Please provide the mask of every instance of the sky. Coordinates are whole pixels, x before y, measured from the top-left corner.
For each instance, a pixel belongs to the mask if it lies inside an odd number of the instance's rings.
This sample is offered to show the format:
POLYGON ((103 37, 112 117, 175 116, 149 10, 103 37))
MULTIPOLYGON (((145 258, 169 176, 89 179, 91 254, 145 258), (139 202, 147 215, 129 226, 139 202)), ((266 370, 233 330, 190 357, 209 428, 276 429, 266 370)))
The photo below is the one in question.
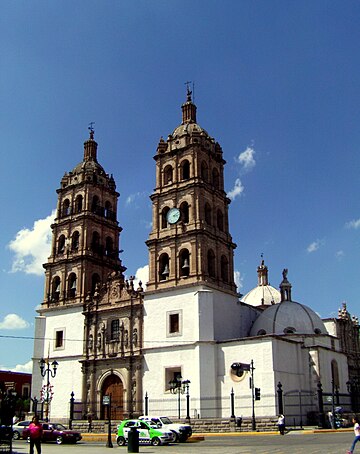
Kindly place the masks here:
POLYGON ((271 284, 278 289, 284 267, 293 286, 292 298, 312 308, 323 318, 334 317, 344 301, 351 315, 359 315, 360 189, 360 79, 359 28, 360 2, 349 0, 181 0, 64 0, 60 2, 44 0, 2 0, 0 22, 0 220, 0 370, 30 371, 36 310, 44 296, 44 275, 42 265, 48 258, 52 223, 61 177, 81 161, 89 123, 94 122, 99 161, 108 174, 113 174, 119 191, 118 220, 123 229, 120 239, 123 263, 129 273, 146 280, 147 250, 145 243, 151 228, 151 205, 149 197, 155 186, 155 153, 160 136, 166 138, 181 122, 181 105, 186 99, 186 81, 193 81, 198 123, 222 145, 225 160, 225 189, 232 201, 229 210, 230 231, 237 246, 234 259, 239 293, 245 294, 258 284, 256 271, 263 253, 271 284))

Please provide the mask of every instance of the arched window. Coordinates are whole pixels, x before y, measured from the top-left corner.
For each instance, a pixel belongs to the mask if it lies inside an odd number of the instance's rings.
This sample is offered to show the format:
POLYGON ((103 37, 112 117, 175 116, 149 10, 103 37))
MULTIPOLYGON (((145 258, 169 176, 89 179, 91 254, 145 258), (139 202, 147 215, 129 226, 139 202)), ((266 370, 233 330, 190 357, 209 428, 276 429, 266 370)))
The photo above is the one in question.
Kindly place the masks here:
POLYGON ((80 213, 82 211, 83 197, 82 195, 78 195, 76 198, 75 203, 75 213, 80 213))
POLYGON ((108 200, 105 204, 105 211, 104 213, 106 218, 108 218, 112 219, 113 217, 112 206, 110 202, 108 200))
POLYGON ((79 239, 80 235, 78 231, 75 231, 72 236, 71 249, 73 251, 77 251, 79 247, 79 239))
POLYGON ((75 273, 71 273, 69 276, 68 281, 68 297, 70 298, 74 298, 76 295, 77 279, 75 273))
POLYGON ((107 237, 106 239, 105 254, 107 256, 112 256, 114 247, 113 246, 113 239, 111 237, 107 237))
POLYGON ((207 262, 208 273, 210 277, 215 277, 215 255, 213 251, 214 250, 209 249, 207 255, 207 262))
POLYGON ((212 210, 210 204, 206 202, 205 205, 205 222, 210 225, 212 224, 212 210))
POLYGON ((204 160, 201 164, 201 177, 206 183, 208 180, 208 166, 206 162, 204 160))
POLYGON ((224 223, 223 214, 221 210, 219 208, 217 211, 217 226, 220 231, 223 231, 224 229, 224 223))
POLYGON ((167 214, 169 210, 169 207, 164 207, 161 213, 161 228, 167 228, 168 226, 167 218, 167 214))
POLYGON ((57 276, 56 275, 52 281, 51 298, 54 301, 58 301, 60 298, 60 292, 61 282, 60 277, 57 276))
POLYGON ((213 168, 212 173, 212 183, 215 189, 219 189, 220 181, 219 176, 219 172, 217 168, 213 168))
POLYGON ((189 222, 189 206, 187 202, 182 202, 180 206, 181 218, 182 222, 186 224, 187 223, 189 222))
POLYGON ((183 180, 188 180, 190 177, 190 166, 189 161, 185 159, 181 162, 180 171, 180 179, 183 180))
POLYGON ((171 184, 173 180, 173 169, 171 165, 167 165, 164 170, 164 185, 171 184))
POLYGON ((111 332, 110 337, 111 335, 111 340, 116 341, 118 341, 120 336, 120 326, 119 319, 116 319, 111 321, 111 332))
POLYGON ((63 254, 65 251, 65 236, 63 235, 62 234, 59 238, 58 242, 58 246, 57 250, 58 254, 63 254))
POLYGON ((266 335, 266 331, 264 329, 260 329, 257 334, 258 335, 266 335))
POLYGON ((221 259, 221 278, 224 282, 228 282, 229 275, 228 268, 228 260, 226 256, 222 256, 221 259))
POLYGON ((284 334, 294 334, 296 331, 297 330, 293 327, 287 327, 283 330, 284 334))
POLYGON ((95 272, 92 276, 91 289, 91 294, 94 295, 95 291, 96 290, 98 285, 100 285, 100 276, 96 273, 95 272))
POLYGON ((92 236, 92 242, 91 247, 92 251, 96 253, 100 253, 100 237, 99 233, 95 231, 92 236))
POLYGON ((63 216, 67 216, 70 215, 70 203, 69 199, 65 199, 63 203, 63 207, 62 214, 63 216))
POLYGON ((159 280, 162 281, 167 280, 169 276, 170 271, 169 266, 169 256, 165 253, 164 253, 160 256, 159 261, 159 280))
POLYGON ((99 207, 99 197, 95 195, 92 200, 91 211, 94 213, 98 213, 100 205, 99 207))
POLYGON ((190 257, 188 249, 184 249, 180 252, 179 257, 179 264, 180 276, 182 277, 189 276, 190 272, 190 257))

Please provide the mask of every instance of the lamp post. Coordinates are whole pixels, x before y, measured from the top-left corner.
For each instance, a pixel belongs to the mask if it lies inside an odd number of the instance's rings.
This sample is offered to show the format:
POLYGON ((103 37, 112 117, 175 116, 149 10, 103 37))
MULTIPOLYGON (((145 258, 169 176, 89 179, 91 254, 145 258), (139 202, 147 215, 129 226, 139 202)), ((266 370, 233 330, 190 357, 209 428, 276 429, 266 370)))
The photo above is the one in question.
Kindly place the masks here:
POLYGON ((190 398, 189 391, 190 380, 183 380, 182 382, 182 378, 180 374, 173 379, 173 380, 169 381, 170 388, 170 392, 173 394, 178 394, 178 420, 181 417, 180 404, 181 401, 180 396, 186 392, 187 411, 187 415, 186 418, 190 420, 190 416, 189 411, 190 413, 189 402, 190 398))
POLYGON ((360 383, 360 382, 358 378, 359 377, 355 377, 346 382, 348 392, 350 395, 352 411, 354 412, 358 412, 360 407, 359 404, 360 383))
POLYGON ((48 422, 49 412, 49 406, 52 399, 52 387, 50 383, 50 377, 55 378, 57 371, 58 363, 55 359, 51 364, 49 358, 45 359, 41 358, 39 362, 40 371, 42 377, 46 377, 46 384, 42 387, 43 400, 46 406, 45 409, 45 421, 48 422))

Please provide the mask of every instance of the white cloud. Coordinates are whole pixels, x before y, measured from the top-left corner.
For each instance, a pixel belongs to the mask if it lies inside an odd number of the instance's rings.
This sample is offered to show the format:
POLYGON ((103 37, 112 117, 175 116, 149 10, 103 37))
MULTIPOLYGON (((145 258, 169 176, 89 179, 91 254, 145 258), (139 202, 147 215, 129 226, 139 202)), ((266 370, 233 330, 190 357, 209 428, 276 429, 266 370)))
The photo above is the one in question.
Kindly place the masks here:
POLYGON ((252 147, 247 147, 245 151, 241 152, 237 158, 236 157, 236 162, 238 162, 242 166, 244 171, 249 171, 255 167, 256 163, 255 158, 254 160, 255 151, 252 147))
POLYGON ((241 195, 244 190, 244 187, 241 182, 239 178, 237 178, 235 182, 234 187, 232 190, 227 193, 227 196, 232 200, 234 200, 236 197, 241 195))
POLYGON ((358 220, 353 220, 346 223, 346 228, 358 229, 360 226, 360 219, 356 219, 358 220))
POLYGON ((141 198, 147 195, 147 193, 145 192, 135 192, 137 193, 130 194, 127 198, 125 202, 125 205, 130 205, 134 203, 136 199, 141 198))
POLYGON ((33 364, 32 360, 31 360, 26 363, 22 365, 17 365, 14 367, 16 368, 10 369, 15 372, 32 373, 32 368, 33 364))
POLYGON ((45 263, 50 253, 51 243, 51 230, 50 226, 54 219, 55 215, 55 210, 46 218, 35 221, 32 229, 25 228, 16 233, 15 239, 10 242, 8 246, 11 251, 15 254, 12 265, 12 272, 24 272, 27 274, 31 274, 42 275, 44 272, 42 264, 45 263))
POLYGON ((134 284, 135 289, 137 289, 138 286, 140 281, 141 281, 143 289, 145 290, 146 288, 146 283, 148 282, 149 278, 149 267, 150 266, 146 265, 143 267, 138 268, 135 275, 134 284))
POLYGON ((240 291, 243 286, 243 279, 241 275, 240 271, 235 270, 234 273, 234 280, 237 287, 238 292, 240 291))
POLYGON ((3 321, 0 321, 0 329, 7 330, 13 330, 24 329, 28 327, 29 327, 29 323, 16 314, 12 313, 9 314, 8 314, 4 317, 3 321))
POLYGON ((307 247, 307 252, 310 253, 312 253, 316 251, 322 246, 323 246, 324 242, 323 240, 317 240, 313 242, 307 247))

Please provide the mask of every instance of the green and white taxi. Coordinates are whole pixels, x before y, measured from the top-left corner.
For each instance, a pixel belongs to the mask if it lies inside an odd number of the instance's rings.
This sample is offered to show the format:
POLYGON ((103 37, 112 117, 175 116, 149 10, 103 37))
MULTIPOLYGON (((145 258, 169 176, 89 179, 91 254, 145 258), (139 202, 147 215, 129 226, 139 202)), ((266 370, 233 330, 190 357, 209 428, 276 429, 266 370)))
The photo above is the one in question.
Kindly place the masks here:
POLYGON ((123 420, 119 426, 118 424, 117 441, 118 446, 124 446, 128 441, 128 436, 131 429, 135 427, 139 435, 139 443, 144 444, 150 444, 156 446, 163 444, 167 444, 174 441, 174 437, 172 432, 163 430, 153 425, 146 421, 134 420, 123 420))

